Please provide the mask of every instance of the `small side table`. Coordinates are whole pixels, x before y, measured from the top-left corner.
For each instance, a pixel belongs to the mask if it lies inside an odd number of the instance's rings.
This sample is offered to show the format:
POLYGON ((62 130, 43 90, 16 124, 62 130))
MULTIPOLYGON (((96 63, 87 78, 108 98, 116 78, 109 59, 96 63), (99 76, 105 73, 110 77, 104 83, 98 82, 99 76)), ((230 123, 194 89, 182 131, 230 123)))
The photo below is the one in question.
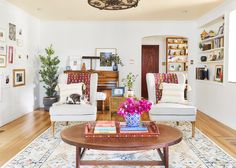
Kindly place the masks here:
POLYGON ((109 112, 110 120, 112 116, 112 112, 117 112, 120 105, 122 103, 126 100, 126 97, 110 97, 109 102, 109 112))

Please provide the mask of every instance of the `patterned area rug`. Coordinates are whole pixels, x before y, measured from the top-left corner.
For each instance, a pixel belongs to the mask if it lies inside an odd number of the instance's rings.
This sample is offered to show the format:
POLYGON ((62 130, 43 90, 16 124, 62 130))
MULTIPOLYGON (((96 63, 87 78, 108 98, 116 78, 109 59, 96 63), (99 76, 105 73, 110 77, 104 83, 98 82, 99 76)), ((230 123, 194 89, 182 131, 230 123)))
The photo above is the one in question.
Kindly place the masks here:
MULTIPOLYGON (((184 122, 177 126, 173 123, 165 123, 171 125, 178 128, 183 132, 184 136, 183 140, 178 144, 170 147, 170 168, 236 168, 236 161, 232 157, 228 155, 221 149, 197 129, 195 138, 191 138, 191 126, 188 122, 184 122)), ((2 168, 75 168, 75 147, 67 144, 63 142, 60 138, 60 132, 65 126, 61 123, 57 123, 56 127, 57 129, 55 138, 52 138, 50 129, 47 130, 37 138, 23 150, 7 163, 2 168)), ((84 159, 92 160, 96 159, 101 160, 135 160, 154 160, 159 159, 156 150, 145 151, 123 152, 105 151, 87 150, 84 156, 84 159)), ((98 168, 107 168, 114 167, 116 166, 95 166, 98 168)), ((92 166, 81 166, 87 168, 92 166)), ((121 167, 120 165, 115 167, 121 167)), ((157 167, 156 165, 151 167, 157 167)))

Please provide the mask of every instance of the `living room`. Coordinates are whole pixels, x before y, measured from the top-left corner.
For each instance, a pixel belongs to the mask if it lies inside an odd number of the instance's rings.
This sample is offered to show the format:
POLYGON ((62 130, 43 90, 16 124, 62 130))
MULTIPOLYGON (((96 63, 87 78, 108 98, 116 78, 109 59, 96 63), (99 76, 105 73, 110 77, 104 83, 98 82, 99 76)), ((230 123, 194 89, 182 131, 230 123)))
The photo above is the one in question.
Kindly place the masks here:
MULTIPOLYGON (((236 167, 236 128, 234 104, 236 97, 235 53, 234 49, 236 29, 236 0, 183 0, 166 2, 162 0, 135 0, 130 3, 138 3, 127 9, 114 8, 108 9, 97 9, 96 4, 103 3, 99 0, 79 1, 55 1, 1 0, 0 5, 0 114, 0 166, 7 167, 73 167, 77 166, 75 148, 61 139, 61 131, 88 121, 103 120, 124 121, 122 117, 117 114, 118 107, 111 107, 112 101, 124 102, 128 96, 129 84, 125 82, 129 73, 135 78, 131 88, 136 99, 143 97, 147 100, 151 101, 150 95, 156 88, 149 89, 146 79, 147 73, 164 73, 174 72, 173 59, 169 57, 169 51, 176 49, 177 54, 173 52, 173 58, 178 57, 178 74, 184 74, 184 83, 187 87, 184 92, 185 99, 189 100, 193 116, 174 120, 175 117, 167 117, 160 121, 163 116, 152 117, 156 96, 149 113, 144 113, 141 117, 142 121, 152 121, 173 127, 181 131, 183 137, 181 142, 169 147, 169 167, 236 167), (96 104, 92 111, 96 111, 93 115, 82 118, 78 116, 61 117, 51 115, 58 110, 54 106, 48 111, 44 111, 45 83, 40 72, 43 63, 39 56, 47 56, 45 49, 49 49, 52 45, 53 57, 59 56, 56 74, 61 76, 55 84, 60 84, 62 76, 74 71, 92 72, 99 74, 89 78, 94 81, 93 85, 86 85, 86 89, 90 88, 91 93, 88 99, 96 104), (119 58, 122 63, 118 61, 118 70, 113 70, 111 62, 101 63, 101 53, 110 52, 119 58), (144 52, 144 46, 158 46, 152 62, 149 50, 146 58, 144 52), (122 93, 122 97, 116 99, 115 92, 122 93), (220 47, 212 47, 211 41, 220 47), (215 39, 220 39, 217 44, 215 39), (169 45, 174 42, 174 46, 169 45)), ((100 154, 92 149, 86 151, 84 157, 91 160, 110 159, 126 160, 155 159, 168 160, 159 158, 157 151, 154 158, 152 152, 144 151, 145 152, 131 151, 127 153, 108 151, 100 154)), ((79 113, 88 115, 83 107, 79 113)), ((70 111, 77 110, 70 104, 70 111)), ((143 162, 131 166, 145 165, 143 162)), ((151 161, 148 166, 155 166, 151 161)), ((160 130, 159 137, 164 136, 160 130)), ((161 111, 162 105, 156 111, 161 111)), ((154 75, 153 80, 159 78, 154 75)), ((52 88, 57 91, 57 87, 52 88)))

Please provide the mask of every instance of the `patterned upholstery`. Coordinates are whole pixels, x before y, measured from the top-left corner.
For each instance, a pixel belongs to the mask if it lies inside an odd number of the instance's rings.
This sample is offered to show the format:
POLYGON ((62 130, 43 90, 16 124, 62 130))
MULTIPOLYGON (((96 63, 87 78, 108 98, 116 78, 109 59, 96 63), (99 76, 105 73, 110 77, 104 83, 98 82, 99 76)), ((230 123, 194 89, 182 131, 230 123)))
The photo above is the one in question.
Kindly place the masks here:
POLYGON ((159 85, 163 82, 168 83, 178 83, 178 79, 177 74, 171 73, 153 73, 155 80, 156 97, 156 103, 158 103, 158 102, 161 98, 162 94, 162 90, 158 88, 161 86, 159 85))
POLYGON ((89 73, 69 73, 68 75, 67 84, 75 83, 79 83, 82 82, 86 85, 85 94, 89 96, 87 97, 90 97, 90 80, 91 74, 89 73))

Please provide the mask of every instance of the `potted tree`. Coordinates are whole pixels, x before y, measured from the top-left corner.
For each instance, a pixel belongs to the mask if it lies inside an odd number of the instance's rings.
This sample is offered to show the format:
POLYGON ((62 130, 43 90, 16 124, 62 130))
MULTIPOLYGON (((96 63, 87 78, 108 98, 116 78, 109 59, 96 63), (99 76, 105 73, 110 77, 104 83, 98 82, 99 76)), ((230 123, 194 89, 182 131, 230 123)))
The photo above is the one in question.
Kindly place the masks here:
POLYGON ((39 55, 40 60, 41 64, 41 68, 39 72, 40 76, 41 74, 41 78, 40 82, 44 82, 44 87, 46 91, 46 97, 43 98, 44 109, 48 111, 49 109, 52 105, 54 103, 57 101, 56 92, 55 88, 56 88, 58 81, 58 65, 60 62, 60 61, 57 56, 54 56, 55 51, 53 49, 51 44, 50 47, 49 47, 45 49, 46 55, 39 55))
POLYGON ((113 71, 118 71, 118 66, 120 63, 121 66, 125 66, 124 65, 119 55, 117 54, 112 54, 111 59, 111 60, 114 64, 113 67, 113 71))

